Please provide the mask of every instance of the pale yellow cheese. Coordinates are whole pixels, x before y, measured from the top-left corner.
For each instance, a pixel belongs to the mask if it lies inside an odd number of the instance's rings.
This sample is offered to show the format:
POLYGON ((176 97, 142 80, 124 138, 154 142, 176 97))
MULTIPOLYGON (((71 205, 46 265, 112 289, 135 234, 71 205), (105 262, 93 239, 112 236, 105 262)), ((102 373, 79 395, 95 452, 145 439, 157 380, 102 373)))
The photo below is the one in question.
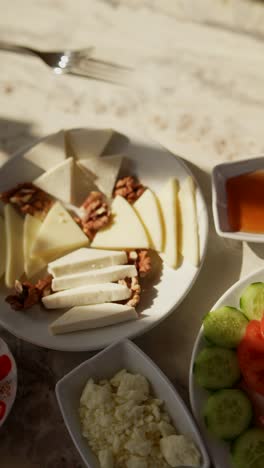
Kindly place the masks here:
POLYGON ((0 215, 0 278, 2 277, 5 271, 6 263, 6 241, 5 226, 3 218, 0 215))
POLYGON ((7 287, 13 287, 16 280, 20 279, 24 271, 23 237, 23 219, 16 211, 11 204, 7 204, 4 209, 5 219, 6 247, 6 258, 5 279, 5 283, 7 287))
POLYGON ((82 167, 78 164, 78 160, 74 165, 74 176, 73 187, 74 191, 73 202, 76 206, 80 206, 84 201, 90 193, 92 191, 97 191, 98 189, 95 183, 95 177, 82 167))
POLYGON ((65 144, 64 131, 62 130, 47 137, 41 141, 26 153, 25 152, 24 158, 30 161, 44 170, 48 170, 62 162, 66 157, 65 144))
POLYGON ((180 218, 181 222, 180 237, 180 250, 184 258, 195 266, 199 266, 199 237, 197 215, 196 201, 195 186, 193 178, 189 176, 185 179, 180 188, 179 195, 180 218))
POLYGON ((38 218, 34 217, 29 214, 27 214, 24 221, 24 235, 23 240, 24 244, 24 270, 28 278, 30 278, 45 268, 46 262, 42 258, 38 256, 32 257, 31 254, 32 247, 35 241, 39 231, 42 224, 38 218))
POLYGON ((36 256, 38 255, 48 262, 68 253, 83 246, 88 246, 89 241, 86 235, 85 235, 66 210, 58 201, 51 208, 43 222, 32 249, 32 256, 36 256))
POLYGON ((49 329, 52 334, 60 334, 83 330, 98 328, 116 324, 130 320, 136 320, 138 316, 134 308, 131 306, 113 303, 104 303, 100 304, 79 306, 74 307, 61 316, 49 326, 49 329))
POLYGON ((142 222, 144 225, 150 239, 150 244, 152 248, 158 251, 161 251, 163 246, 163 225, 160 206, 159 207, 159 202, 155 194, 149 189, 147 189, 134 204, 133 206, 142 222))
POLYGON ((158 196, 160 203, 162 215, 165 231, 165 239, 163 251, 163 256, 165 263, 174 268, 176 268, 178 264, 179 257, 178 252, 178 205, 178 182, 176 178, 171 178, 166 184, 161 191, 158 196))
POLYGON ((99 129, 79 128, 68 130, 66 139, 67 143, 67 151, 68 155, 73 156, 77 159, 82 159, 91 157, 97 157, 101 155, 104 149, 109 142, 112 137, 114 133, 112 129, 99 129))
POLYGON ((114 186, 119 173, 123 158, 120 154, 115 156, 106 156, 99 158, 91 157, 93 158, 80 159, 79 164, 87 170, 89 175, 91 172, 95 177, 95 182, 98 189, 104 193, 107 197, 111 198, 114 186))
POLYGON ((73 158, 68 158, 52 168, 34 180, 33 184, 40 188, 54 197, 67 203, 73 203, 74 189, 73 190, 74 176, 74 163, 73 158))
POLYGON ((149 240, 144 227, 132 206, 128 203, 126 199, 118 195, 114 200, 112 206, 112 222, 105 228, 97 232, 91 246, 95 248, 112 249, 145 249, 149 248, 149 240))

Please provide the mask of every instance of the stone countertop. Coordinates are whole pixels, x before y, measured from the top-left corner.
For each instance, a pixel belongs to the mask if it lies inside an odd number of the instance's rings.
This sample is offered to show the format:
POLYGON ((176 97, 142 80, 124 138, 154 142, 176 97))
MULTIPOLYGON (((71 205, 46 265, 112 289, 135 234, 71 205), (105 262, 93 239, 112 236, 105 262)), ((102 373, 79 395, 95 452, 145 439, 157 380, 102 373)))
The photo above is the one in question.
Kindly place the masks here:
MULTIPOLYGON (((187 389, 189 363, 193 344, 203 316, 226 289, 240 277, 262 265, 263 253, 261 247, 222 239, 215 234, 211 213, 210 171, 216 163, 263 154, 264 58, 263 54, 264 10, 260 2, 241 0, 215 0, 213 10, 211 0, 185 2, 168 0, 74 0, 24 0, 14 0, 6 5, 0 19, 0 39, 43 48, 77 48, 95 45, 97 56, 135 65, 141 78, 137 87, 129 89, 69 76, 55 76, 37 59, 0 51, 1 63, 0 92, 0 160, 4 161, 25 145, 44 135, 62 128, 103 125, 129 129, 140 136, 146 134, 186 160, 200 183, 207 201, 210 218, 209 246, 206 259, 199 277, 191 291, 177 310, 161 324, 135 341, 142 349, 146 351, 183 392, 187 389)), ((1 329, 0 334, 9 344, 17 360, 19 380, 18 396, 9 418, 0 432, 0 448, 1 468, 75 468, 82 467, 79 457, 64 427, 54 395, 54 387, 57 380, 76 365, 87 358, 88 353, 65 353, 41 349, 20 341, 1 329)))

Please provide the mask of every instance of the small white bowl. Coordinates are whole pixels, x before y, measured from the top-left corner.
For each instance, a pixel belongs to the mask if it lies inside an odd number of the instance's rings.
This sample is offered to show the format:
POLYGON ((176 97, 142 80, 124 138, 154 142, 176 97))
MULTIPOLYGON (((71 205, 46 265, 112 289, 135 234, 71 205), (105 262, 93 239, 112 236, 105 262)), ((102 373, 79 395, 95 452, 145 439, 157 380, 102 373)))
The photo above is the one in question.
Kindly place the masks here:
POLYGON ((128 340, 122 340, 108 347, 90 359, 84 362, 61 379, 56 386, 56 394, 59 405, 64 421, 73 441, 81 456, 85 464, 89 468, 99 468, 99 464, 89 447, 87 440, 82 437, 78 411, 81 393, 88 379, 92 376, 96 381, 105 378, 109 379, 118 371, 123 368, 133 373, 139 373, 145 376, 151 384, 154 395, 163 400, 167 410, 175 426, 179 433, 187 435, 193 440, 200 451, 202 456, 202 461, 201 468, 209 468, 210 464, 206 450, 195 424, 191 416, 177 392, 173 386, 167 378, 148 356, 147 356, 134 344, 128 340))
POLYGON ((257 242, 259 243, 264 242, 264 234, 257 234, 246 232, 236 231, 232 231, 229 222, 228 217, 227 204, 226 183, 227 179, 247 173, 264 169, 264 156, 256 158, 221 164, 215 166, 212 173, 212 200, 213 214, 216 231, 219 236, 250 242, 257 242))

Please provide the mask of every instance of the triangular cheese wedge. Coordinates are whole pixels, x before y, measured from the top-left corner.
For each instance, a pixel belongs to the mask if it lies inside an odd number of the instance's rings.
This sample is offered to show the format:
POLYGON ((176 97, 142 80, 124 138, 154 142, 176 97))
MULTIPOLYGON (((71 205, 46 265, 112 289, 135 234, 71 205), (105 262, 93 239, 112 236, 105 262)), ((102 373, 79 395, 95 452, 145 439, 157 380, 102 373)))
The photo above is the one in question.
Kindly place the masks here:
POLYGON ((34 147, 24 154, 24 158, 28 160, 44 170, 48 170, 62 162, 66 157, 64 131, 62 130, 58 132, 47 137, 34 146, 34 147))
POLYGON ((5 283, 7 287, 13 287, 15 283, 15 280, 19 280, 22 275, 24 271, 23 239, 23 219, 12 206, 13 205, 7 204, 4 209, 5 217, 6 248, 6 258, 5 279, 5 283))
POLYGON ((98 328, 116 324, 130 320, 136 320, 138 317, 135 309, 131 306, 113 303, 105 303, 103 304, 87 305, 74 307, 61 316, 49 326, 49 329, 52 334, 60 334, 83 330, 98 328))
POLYGON ((149 248, 149 240, 145 230, 135 211, 132 206, 128 203, 126 199, 118 195, 114 200, 112 206, 112 212, 113 218, 111 224, 102 230, 98 231, 91 245, 93 248, 114 249, 144 249, 149 248))
POLYGON ((107 197, 111 198, 114 186, 119 173, 123 158, 120 154, 115 156, 107 156, 99 158, 94 158, 82 159, 79 161, 80 165, 96 176, 95 182, 99 190, 104 193, 107 197))
POLYGON ((35 185, 56 198, 61 200, 67 203, 73 203, 73 194, 74 172, 74 163, 73 158, 69 158, 64 161, 49 170, 36 179, 35 179, 33 183, 35 185))
POLYGON ((28 278, 30 278, 45 268, 46 262, 42 258, 38 256, 32 257, 31 254, 32 247, 35 241, 42 224, 39 218, 31 216, 32 215, 27 214, 24 221, 24 235, 23 239, 24 245, 24 270, 28 278))
POLYGON ((38 255, 48 262, 53 260, 80 247, 89 245, 89 240, 62 205, 57 201, 52 207, 45 218, 40 229, 32 249, 32 256, 36 256, 38 255))
POLYGON ((74 184, 73 182, 74 192, 73 203, 77 206, 81 205, 87 197, 91 191, 97 191, 98 189, 94 181, 95 177, 87 172, 84 168, 80 167, 78 163, 75 162, 74 165, 74 184))
POLYGON ((114 133, 112 129, 99 129, 77 128, 77 129, 68 130, 66 139, 67 143, 67 154, 77 159, 83 159, 91 157, 97 157, 101 155, 104 149, 109 142, 112 137, 114 133))
POLYGON ((192 177, 187 177, 182 184, 179 193, 180 221, 181 219, 180 242, 180 250, 184 258, 189 261, 195 266, 199 266, 199 236, 198 229, 197 212, 196 205, 195 186, 194 181, 192 177))
POLYGON ((176 178, 171 178, 160 192, 159 197, 162 215, 165 231, 165 240, 163 252, 164 261, 171 267, 176 268, 178 264, 178 205, 178 182, 176 178))
POLYGON ((6 241, 5 226, 3 218, 0 215, 0 278, 2 277, 5 271, 6 263, 6 241))
POLYGON ((144 225, 147 232, 150 238, 151 246, 154 250, 161 251, 163 246, 163 225, 162 220, 161 211, 158 200, 155 194, 149 189, 147 189, 134 204, 133 206, 139 217, 144 225))

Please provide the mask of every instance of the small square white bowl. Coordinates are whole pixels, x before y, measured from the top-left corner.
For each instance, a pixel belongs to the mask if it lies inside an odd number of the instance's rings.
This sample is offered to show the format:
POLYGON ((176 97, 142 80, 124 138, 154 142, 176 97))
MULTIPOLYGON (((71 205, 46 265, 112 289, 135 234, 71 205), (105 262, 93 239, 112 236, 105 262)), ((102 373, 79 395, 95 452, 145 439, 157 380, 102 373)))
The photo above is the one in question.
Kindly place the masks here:
POLYGON ((220 236, 248 242, 257 242, 259 243, 264 242, 264 234, 257 234, 239 231, 232 231, 229 222, 228 217, 227 202, 226 183, 227 179, 247 173, 259 170, 264 170, 264 155, 256 158, 220 164, 215 166, 212 173, 212 202, 213 214, 216 232, 220 236))
POLYGON ((99 468, 99 463, 89 447, 87 440, 82 436, 78 411, 81 393, 88 379, 91 377, 97 380, 105 378, 109 379, 118 371, 123 368, 133 373, 139 373, 145 376, 149 381, 152 388, 153 394, 164 401, 166 409, 179 433, 187 435, 192 439, 201 452, 202 458, 201 468, 209 468, 210 464, 206 450, 194 421, 182 400, 173 386, 167 378, 148 356, 143 353, 135 344, 128 340, 122 340, 108 347, 90 359, 84 362, 61 379, 56 386, 56 394, 59 405, 64 421, 73 441, 85 464, 89 468, 99 468))

